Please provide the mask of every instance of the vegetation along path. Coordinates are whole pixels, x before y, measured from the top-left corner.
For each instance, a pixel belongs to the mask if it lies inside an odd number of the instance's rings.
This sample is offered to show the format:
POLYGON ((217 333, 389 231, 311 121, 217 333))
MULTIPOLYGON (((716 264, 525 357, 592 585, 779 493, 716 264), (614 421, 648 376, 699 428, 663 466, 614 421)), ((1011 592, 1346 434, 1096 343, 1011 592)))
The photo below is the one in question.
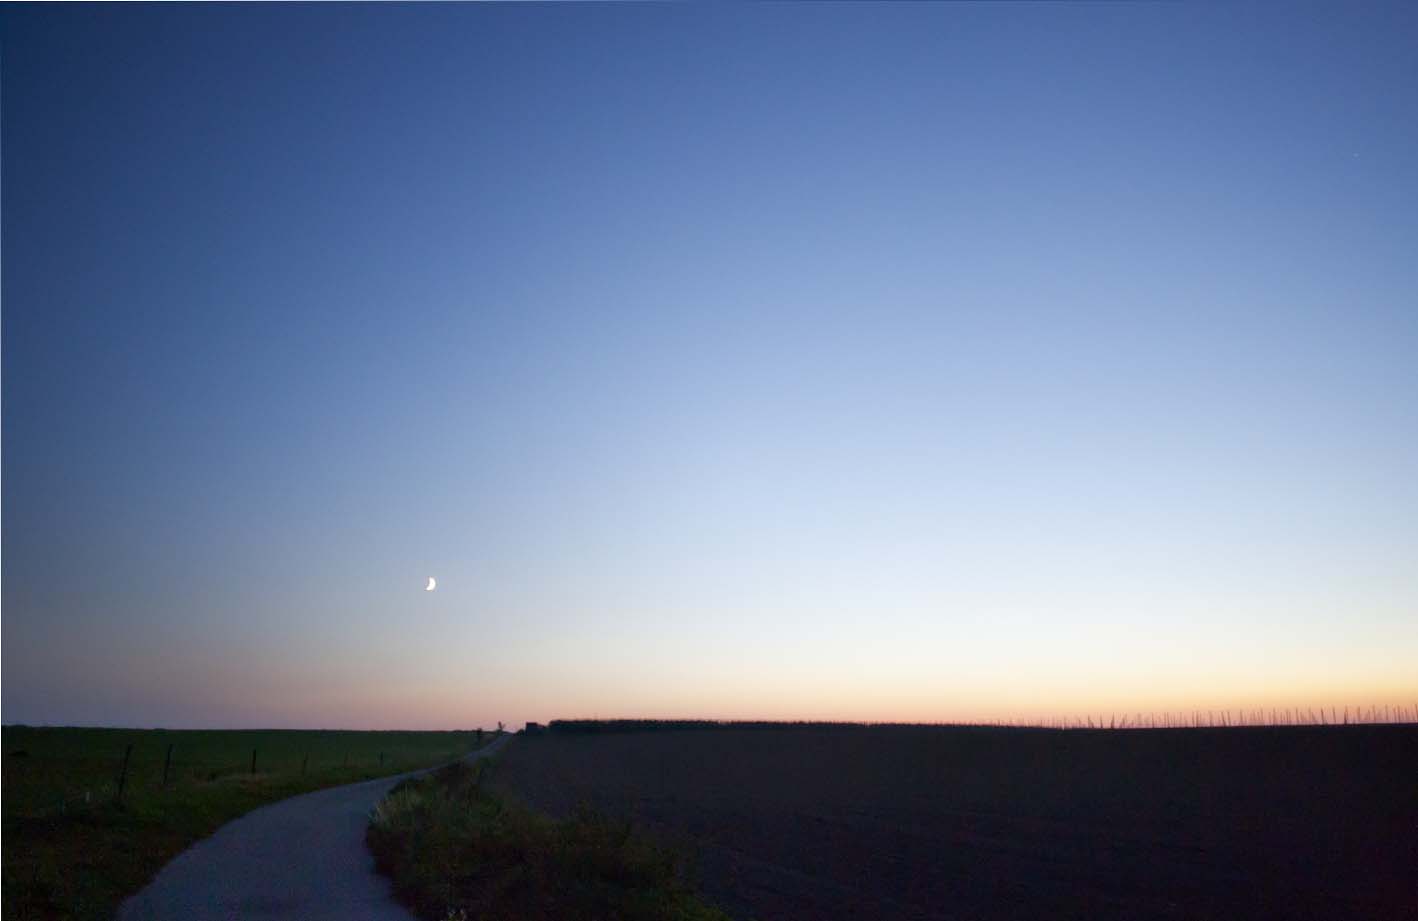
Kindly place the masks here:
MULTIPOLYGON (((396 784, 420 771, 313 792, 263 807, 229 823, 170 862, 147 887, 124 903, 118 915, 120 921, 151 921, 253 918, 257 919, 340 919, 344 921, 412 921, 413 916, 393 901, 388 880, 377 874, 364 842, 370 812, 396 784)), ((468 756, 473 761, 496 753, 510 737, 506 735, 468 756)))

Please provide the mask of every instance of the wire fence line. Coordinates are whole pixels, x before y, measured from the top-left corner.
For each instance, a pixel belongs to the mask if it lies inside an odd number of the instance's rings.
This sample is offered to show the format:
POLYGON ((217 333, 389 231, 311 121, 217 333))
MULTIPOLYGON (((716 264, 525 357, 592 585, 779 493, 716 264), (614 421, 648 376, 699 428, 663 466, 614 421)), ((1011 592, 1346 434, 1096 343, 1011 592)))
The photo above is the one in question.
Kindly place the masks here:
POLYGON ((1155 712, 1109 712, 1093 715, 1021 719, 986 724, 1007 727, 1061 729, 1153 729, 1330 726, 1406 724, 1418 723, 1418 703, 1410 705, 1396 704, 1387 705, 1271 708, 1207 709, 1155 712))
MULTIPOLYGON (((134 740, 104 739, 112 744, 55 746, 43 744, 45 730, 29 730, 25 737, 11 736, 11 727, 6 727, 6 810, 31 818, 71 815, 115 805, 154 805, 172 797, 271 784, 287 785, 295 791, 306 785, 321 786, 407 770, 458 757, 482 743, 482 732, 449 733, 435 743, 401 744, 401 740, 320 739, 306 746, 295 739, 261 740, 251 745, 194 742, 188 745, 161 732, 136 732, 134 740)), ((80 733, 85 730, 53 730, 80 733)))

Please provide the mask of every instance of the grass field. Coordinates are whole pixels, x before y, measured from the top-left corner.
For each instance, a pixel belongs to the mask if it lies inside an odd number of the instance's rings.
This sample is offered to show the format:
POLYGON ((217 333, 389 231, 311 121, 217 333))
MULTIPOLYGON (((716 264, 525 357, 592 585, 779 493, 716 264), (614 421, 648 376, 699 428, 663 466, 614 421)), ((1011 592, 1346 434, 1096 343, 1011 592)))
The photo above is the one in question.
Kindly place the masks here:
POLYGON ((553 815, 569 815, 586 803, 696 851, 704 896, 736 918, 827 921, 868 918, 1124 921, 1128 919, 1289 919, 1293 921, 1411 921, 1418 916, 1418 726, 1353 725, 1133 730, 814 726, 618 732, 611 725, 520 737, 503 753, 494 779, 501 790, 553 815))
POLYGON ((478 732, 232 731, 186 731, 7 727, 3 729, 3 903, 5 919, 108 919, 125 896, 137 890, 177 853, 229 820, 263 804, 311 790, 447 762, 479 745, 478 732), (131 745, 126 776, 121 768, 131 745))

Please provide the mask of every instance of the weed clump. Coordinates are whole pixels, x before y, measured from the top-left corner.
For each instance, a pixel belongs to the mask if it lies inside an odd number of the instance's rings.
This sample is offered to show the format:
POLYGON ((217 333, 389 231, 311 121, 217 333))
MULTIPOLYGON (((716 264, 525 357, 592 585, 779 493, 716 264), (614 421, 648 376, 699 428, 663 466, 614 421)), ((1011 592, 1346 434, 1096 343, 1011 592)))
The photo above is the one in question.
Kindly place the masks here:
POLYGON ((483 784, 483 762, 473 765, 461 763, 400 785, 374 810, 366 838, 380 870, 392 878, 397 896, 423 917, 437 921, 448 918, 485 919, 621 919, 625 921, 728 921, 724 915, 699 901, 686 880, 684 859, 635 831, 631 824, 583 806, 567 819, 557 821, 490 793, 483 784))

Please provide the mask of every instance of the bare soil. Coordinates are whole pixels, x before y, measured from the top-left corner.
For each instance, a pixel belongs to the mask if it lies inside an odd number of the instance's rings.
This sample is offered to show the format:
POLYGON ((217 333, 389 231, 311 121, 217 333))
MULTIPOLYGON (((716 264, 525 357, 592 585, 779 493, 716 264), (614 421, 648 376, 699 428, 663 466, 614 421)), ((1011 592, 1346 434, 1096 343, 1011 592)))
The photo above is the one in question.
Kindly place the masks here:
POLYGON ((1346 726, 1117 731, 1004 730, 930 727, 806 728, 559 734, 519 738, 506 752, 497 783, 537 807, 563 816, 581 802, 635 819, 650 831, 694 850, 704 895, 736 917, 762 919, 891 919, 1418 919, 1418 726, 1346 726))

